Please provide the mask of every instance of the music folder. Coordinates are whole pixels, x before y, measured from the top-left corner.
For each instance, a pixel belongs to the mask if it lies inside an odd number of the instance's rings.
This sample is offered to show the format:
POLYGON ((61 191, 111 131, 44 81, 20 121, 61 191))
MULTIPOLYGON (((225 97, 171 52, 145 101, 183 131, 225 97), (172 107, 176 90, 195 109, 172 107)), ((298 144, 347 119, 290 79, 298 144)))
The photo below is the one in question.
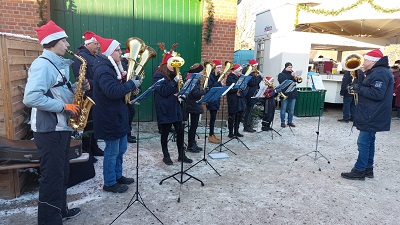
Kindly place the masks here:
POLYGON ((264 80, 262 80, 259 84, 259 88, 256 94, 250 98, 264 98, 264 94, 268 87, 267 84, 266 86, 264 80))
POLYGON ((181 95, 188 96, 191 91, 195 86, 199 80, 202 74, 196 73, 191 74, 191 75, 189 79, 187 79, 185 83, 181 89, 178 93, 178 95, 181 95))
POLYGON ((144 99, 149 95, 158 87, 164 84, 165 79, 163 78, 156 82, 151 86, 144 92, 140 95, 139 94, 136 98, 129 102, 129 104, 134 104, 134 103, 138 104, 139 102, 140 101, 144 99))
POLYGON ((197 103, 206 102, 212 102, 220 99, 220 97, 226 95, 226 93, 236 84, 234 83, 229 86, 221 87, 214 87, 209 90, 200 100, 196 101, 197 103))

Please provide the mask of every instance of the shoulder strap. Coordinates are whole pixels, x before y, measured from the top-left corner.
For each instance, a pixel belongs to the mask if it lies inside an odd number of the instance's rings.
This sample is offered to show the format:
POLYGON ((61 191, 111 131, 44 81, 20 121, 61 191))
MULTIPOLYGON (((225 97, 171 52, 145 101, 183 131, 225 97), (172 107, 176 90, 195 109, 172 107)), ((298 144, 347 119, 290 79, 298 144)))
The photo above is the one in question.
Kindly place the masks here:
POLYGON ((57 87, 62 86, 66 84, 67 84, 68 88, 71 92, 73 92, 72 87, 69 81, 66 80, 66 78, 57 67, 51 60, 45 57, 41 56, 38 58, 42 58, 45 59, 51 63, 57 70, 63 79, 63 81, 61 82, 59 82, 52 87, 57 87))

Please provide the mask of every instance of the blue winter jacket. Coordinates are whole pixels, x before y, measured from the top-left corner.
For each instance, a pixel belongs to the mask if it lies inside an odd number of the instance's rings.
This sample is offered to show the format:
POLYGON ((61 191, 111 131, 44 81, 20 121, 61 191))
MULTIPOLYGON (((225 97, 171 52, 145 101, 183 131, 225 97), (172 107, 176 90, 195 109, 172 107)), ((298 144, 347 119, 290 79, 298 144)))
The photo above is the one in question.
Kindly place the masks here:
MULTIPOLYGON (((246 101, 245 97, 247 93, 248 87, 244 90, 238 90, 237 88, 232 88, 232 89, 228 91, 227 97, 228 107, 228 113, 236 113, 245 111, 246 107, 246 101), (240 95, 239 96, 237 95, 238 91, 239 91, 240 95)), ((226 85, 229 86, 233 83, 236 83, 239 79, 240 78, 233 73, 230 73, 227 78, 226 85)))
POLYGON ((129 115, 127 105, 125 102, 125 95, 130 92, 134 91, 136 87, 133 81, 122 82, 117 79, 117 74, 112 64, 108 58, 103 55, 99 55, 96 59, 93 67, 94 73, 94 79, 93 96, 96 103, 92 108, 93 112, 94 128, 94 134, 96 139, 111 140, 115 140, 119 139, 130 132, 128 116, 129 115))
POLYGON ((384 56, 378 61, 375 64, 371 69, 365 72, 365 78, 359 83, 359 87, 356 92, 358 93, 358 104, 356 105, 356 109, 354 121, 354 125, 358 130, 371 132, 388 131, 390 130, 393 92, 394 81, 393 76, 389 69, 388 62, 388 57, 384 56))
MULTIPOLYGON (((76 51, 76 54, 83 57, 86 61, 87 65, 86 66, 86 72, 85 76, 89 83, 91 87, 93 87, 93 80, 94 74, 93 67, 96 57, 95 55, 92 55, 90 51, 83 45, 80 45, 76 51)), ((73 58, 73 65, 72 63, 73 71, 74 75, 77 81, 79 75, 80 67, 82 63, 78 58, 74 57, 73 58)), ((85 91, 85 95, 91 97, 93 96, 93 89, 91 88, 90 90, 85 91)))
POLYGON ((178 97, 174 94, 178 93, 178 84, 173 78, 174 76, 172 71, 170 75, 173 79, 169 80, 160 72, 155 72, 153 76, 153 84, 159 80, 165 77, 165 82, 161 85, 156 88, 154 92, 154 96, 155 104, 157 119, 158 123, 161 124, 174 123, 183 120, 182 108, 178 100, 178 97))

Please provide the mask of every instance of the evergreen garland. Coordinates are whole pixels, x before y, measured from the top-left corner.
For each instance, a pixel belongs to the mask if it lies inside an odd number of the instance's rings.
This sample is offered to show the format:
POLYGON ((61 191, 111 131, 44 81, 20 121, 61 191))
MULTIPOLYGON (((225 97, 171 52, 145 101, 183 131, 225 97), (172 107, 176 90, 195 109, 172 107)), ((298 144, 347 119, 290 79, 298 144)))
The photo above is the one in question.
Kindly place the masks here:
POLYGON ((214 15, 215 11, 214 9, 214 5, 212 1, 213 0, 206 0, 207 4, 207 11, 208 15, 207 19, 207 23, 204 35, 204 39, 207 44, 212 42, 212 40, 211 35, 213 30, 214 24, 214 15))
POLYGON ((46 0, 36 0, 36 1, 38 5, 37 14, 38 12, 40 20, 39 23, 38 22, 37 26, 40 27, 46 24, 47 23, 47 19, 44 16, 44 11, 46 7, 46 0))

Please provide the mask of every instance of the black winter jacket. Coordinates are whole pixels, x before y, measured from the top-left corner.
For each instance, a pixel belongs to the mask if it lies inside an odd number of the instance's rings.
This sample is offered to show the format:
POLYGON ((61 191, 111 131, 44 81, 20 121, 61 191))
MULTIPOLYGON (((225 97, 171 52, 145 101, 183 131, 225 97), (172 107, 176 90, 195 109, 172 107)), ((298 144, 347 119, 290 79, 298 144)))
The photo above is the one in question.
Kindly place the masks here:
MULTIPOLYGON (((284 68, 283 70, 278 76, 278 81, 280 84, 286 80, 291 80, 296 83, 296 82, 295 78, 290 74, 293 72, 289 71, 286 71, 284 68)), ((297 88, 296 88, 291 92, 284 92, 284 93, 288 98, 289 99, 296 99, 298 96, 297 88)))
POLYGON ((191 91, 188 96, 186 102, 186 111, 187 113, 198 114, 202 114, 204 111, 202 105, 202 103, 197 103, 196 101, 200 100, 202 96, 206 94, 206 91, 200 89, 200 81, 198 81, 195 86, 191 91))
MULTIPOLYGON (((96 59, 96 56, 91 54, 91 52, 83 45, 81 45, 77 48, 76 53, 77 55, 81 56, 85 59, 87 64, 86 68, 86 72, 85 76, 89 83, 91 87, 93 87, 93 83, 94 73, 93 67, 96 59)), ((80 60, 75 57, 73 57, 73 65, 72 63, 73 71, 74 75, 77 81, 79 75, 80 67, 83 64, 80 60)), ((85 95, 91 97, 92 99, 93 95, 93 88, 91 88, 91 89, 85 92, 85 95)))

